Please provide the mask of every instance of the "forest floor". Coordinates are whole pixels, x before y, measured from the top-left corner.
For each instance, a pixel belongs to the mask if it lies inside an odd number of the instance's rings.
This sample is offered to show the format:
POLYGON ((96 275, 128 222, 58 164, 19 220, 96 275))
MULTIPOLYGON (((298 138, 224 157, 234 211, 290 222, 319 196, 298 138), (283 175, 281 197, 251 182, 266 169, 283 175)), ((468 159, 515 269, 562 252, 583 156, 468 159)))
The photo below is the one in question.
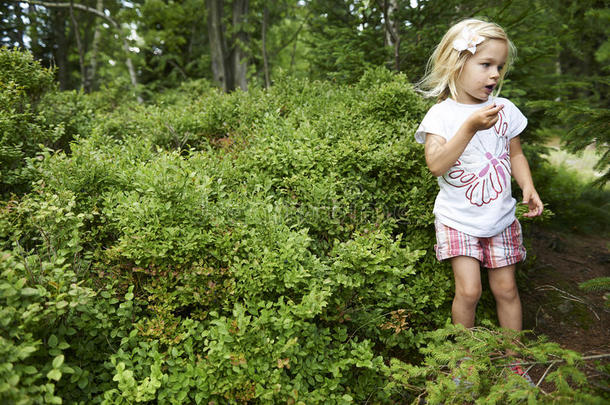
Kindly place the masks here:
MULTIPOLYGON (((579 283, 598 277, 610 277, 610 240, 598 236, 571 234, 538 227, 531 230, 532 245, 528 253, 536 255, 534 265, 527 269, 526 285, 521 287, 521 295, 524 311, 524 329, 532 330, 535 335, 544 335, 564 348, 576 351, 585 356, 610 354, 610 310, 603 292, 585 292, 578 287, 579 283)), ((596 385, 608 387, 609 376, 601 374, 592 367, 587 367, 587 374, 596 385)), ((610 358, 606 357, 601 363, 610 364, 610 358)), ((595 366, 594 361, 589 366, 595 366)))

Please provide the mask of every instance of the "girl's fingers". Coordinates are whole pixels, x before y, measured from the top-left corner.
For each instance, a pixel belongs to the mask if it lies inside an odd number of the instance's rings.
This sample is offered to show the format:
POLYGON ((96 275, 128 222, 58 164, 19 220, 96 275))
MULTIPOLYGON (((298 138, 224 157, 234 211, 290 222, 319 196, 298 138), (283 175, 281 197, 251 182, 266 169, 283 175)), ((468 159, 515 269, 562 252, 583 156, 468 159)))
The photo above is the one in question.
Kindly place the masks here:
POLYGON ((470 118, 475 125, 478 130, 487 129, 494 125, 499 119, 499 111, 503 109, 505 105, 490 104, 473 113, 470 118))
POLYGON ((491 105, 489 111, 486 113, 491 114, 496 114, 501 110, 503 109, 504 105, 491 105))

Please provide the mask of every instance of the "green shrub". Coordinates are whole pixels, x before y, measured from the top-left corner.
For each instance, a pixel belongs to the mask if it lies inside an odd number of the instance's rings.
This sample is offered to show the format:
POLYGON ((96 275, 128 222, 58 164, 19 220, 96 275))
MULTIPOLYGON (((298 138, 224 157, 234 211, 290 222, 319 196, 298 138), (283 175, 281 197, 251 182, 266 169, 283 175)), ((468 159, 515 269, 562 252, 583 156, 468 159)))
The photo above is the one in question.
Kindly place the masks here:
POLYGON ((43 120, 35 111, 36 105, 45 92, 52 88, 53 72, 42 67, 29 53, 2 47, 0 51, 0 197, 11 192, 22 192, 26 190, 31 177, 25 166, 25 158, 33 156, 38 149, 38 144, 49 144, 62 136, 62 130, 58 128, 47 128, 43 120))
POLYGON ((13 50, 3 46, 0 50, 0 83, 2 83, 2 91, 11 92, 13 96, 11 106, 20 111, 26 110, 39 100, 41 96, 52 87, 53 79, 53 74, 52 70, 43 68, 40 63, 34 60, 32 54, 13 48, 13 50))
POLYGON ((128 335, 132 317, 136 316, 131 301, 131 288, 122 300, 112 282, 98 289, 83 285, 82 270, 70 263, 70 258, 56 256, 54 261, 47 261, 36 255, 16 255, 3 251, 0 263, 0 271, 2 275, 0 286, 0 399, 3 403, 27 404, 36 403, 88 402, 113 385, 110 374, 105 369, 104 364, 123 338, 128 335))
POLYGON ((571 231, 593 234, 608 235, 610 231, 610 219, 607 214, 610 204, 610 190, 593 186, 590 182, 583 181, 577 172, 563 166, 555 167, 547 163, 541 163, 533 172, 536 182, 537 189, 543 200, 554 214, 554 220, 549 222, 550 226, 571 231))
MULTIPOLYGON (((162 403, 305 403, 402 402, 401 394, 385 389, 390 374, 389 359, 417 359, 426 340, 424 333, 445 324, 452 292, 451 273, 430 254, 434 238, 431 209, 437 187, 424 162, 422 148, 414 143, 412 134, 426 108, 404 77, 379 70, 367 73, 356 86, 342 86, 283 78, 271 89, 225 95, 212 90, 186 92, 184 98, 169 94, 154 105, 125 104, 116 111, 101 110, 91 122, 73 126, 92 129, 71 143, 71 152, 43 150, 29 165, 39 178, 30 194, 5 203, 0 211, 0 247, 11 252, 7 272, 19 263, 56 263, 62 271, 42 272, 65 287, 77 284, 84 303, 33 331, 27 341, 47 341, 51 333, 71 345, 51 358, 41 349, 27 359, 50 372, 59 353, 78 377, 60 378, 52 387, 54 395, 67 401, 115 404, 139 402, 162 403), (60 325, 69 325, 71 335, 57 331, 60 325)), ((18 345, 10 331, 20 327, 19 319, 28 319, 28 303, 2 297, 2 310, 15 314, 1 336, 18 345)), ((24 265, 10 280, 27 279, 21 288, 53 290, 43 276, 28 281, 24 265)), ((6 396, 43 389, 40 377, 6 396)), ((56 305, 52 298, 39 299, 42 309, 56 305)), ((16 364, 23 360, 13 356, 6 363, 16 364)))
POLYGON ((92 120, 97 112, 98 107, 91 96, 78 91, 53 91, 44 94, 36 108, 42 123, 48 128, 55 128, 55 132, 60 136, 54 138, 52 142, 44 143, 45 147, 55 150, 63 149, 69 153, 70 142, 79 136, 88 136, 92 129, 92 120))

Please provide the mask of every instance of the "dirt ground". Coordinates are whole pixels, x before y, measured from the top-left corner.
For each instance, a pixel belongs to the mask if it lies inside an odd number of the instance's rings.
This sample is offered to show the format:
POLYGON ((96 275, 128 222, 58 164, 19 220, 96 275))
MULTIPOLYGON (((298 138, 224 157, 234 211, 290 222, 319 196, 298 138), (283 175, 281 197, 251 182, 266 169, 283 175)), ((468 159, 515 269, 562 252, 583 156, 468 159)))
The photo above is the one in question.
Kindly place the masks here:
MULTIPOLYGON (((525 286, 521 286, 521 295, 524 312, 524 329, 531 329, 536 335, 544 334, 552 341, 559 343, 562 347, 579 352, 584 356, 610 354, 610 308, 607 304, 610 294, 601 292, 585 292, 578 287, 579 283, 598 277, 610 277, 610 240, 596 236, 589 236, 560 233, 542 228, 535 228, 531 231, 532 245, 527 253, 535 255, 534 265, 526 268, 527 277, 525 286)), ((604 386, 608 387, 608 378, 591 368, 588 373, 590 378, 604 386)), ((602 360, 607 365, 610 361, 610 356, 602 360)))

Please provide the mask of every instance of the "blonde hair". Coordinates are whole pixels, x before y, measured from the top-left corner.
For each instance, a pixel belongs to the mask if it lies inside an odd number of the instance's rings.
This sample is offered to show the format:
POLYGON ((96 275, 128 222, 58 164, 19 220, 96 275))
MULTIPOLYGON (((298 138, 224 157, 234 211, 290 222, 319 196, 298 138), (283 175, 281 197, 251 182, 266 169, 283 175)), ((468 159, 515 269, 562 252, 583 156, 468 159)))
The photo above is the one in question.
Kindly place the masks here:
POLYGON ((499 77, 496 95, 500 93, 503 80, 509 68, 516 56, 516 48, 509 39, 504 29, 497 24, 477 19, 466 19, 454 25, 449 29, 435 49, 427 63, 425 76, 416 86, 425 97, 436 97, 440 102, 450 96, 455 99, 457 95, 456 83, 462 71, 464 64, 472 54, 468 51, 458 51, 453 48, 453 43, 466 27, 486 40, 491 39, 505 40, 508 48, 508 56, 499 77))

